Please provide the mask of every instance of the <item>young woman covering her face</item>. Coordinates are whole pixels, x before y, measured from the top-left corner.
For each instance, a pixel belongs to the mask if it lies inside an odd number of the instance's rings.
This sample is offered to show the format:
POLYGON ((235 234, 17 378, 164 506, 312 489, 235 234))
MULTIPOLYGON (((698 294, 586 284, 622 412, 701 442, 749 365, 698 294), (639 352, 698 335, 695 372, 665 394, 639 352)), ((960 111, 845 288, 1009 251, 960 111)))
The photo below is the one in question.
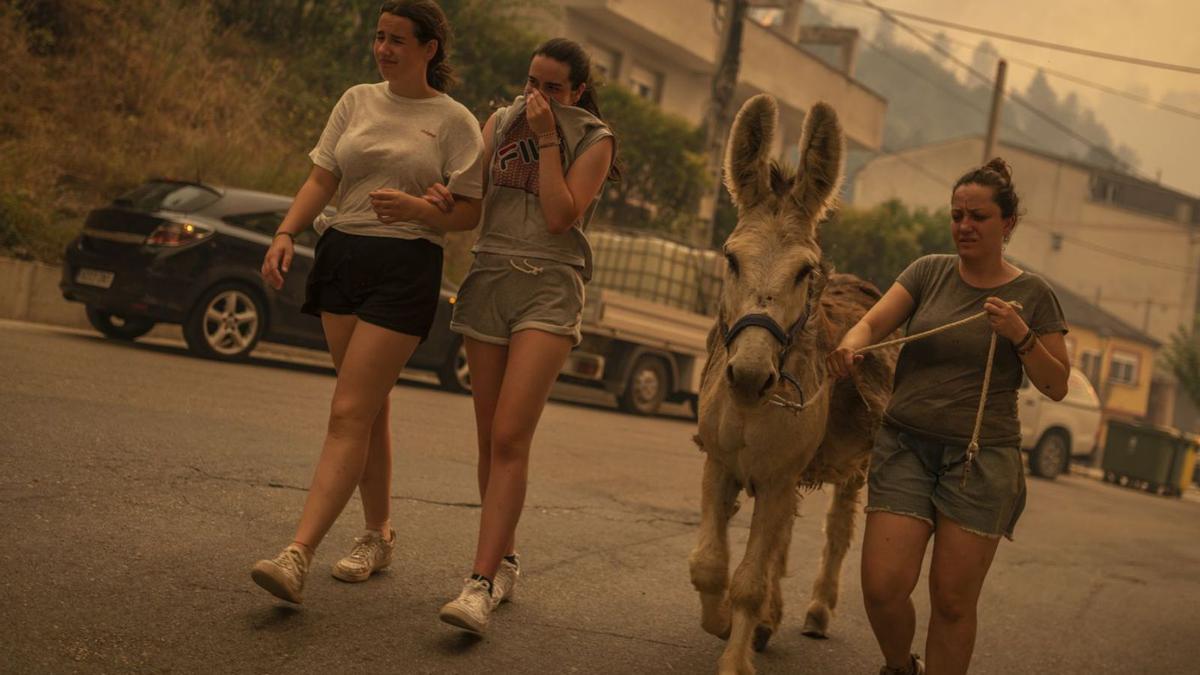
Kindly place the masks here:
MULTIPOLYGON (((444 606, 439 616, 448 623, 477 633, 485 630, 492 608, 511 596, 520 572, 514 546, 514 534, 523 508, 532 438, 551 388, 572 346, 578 344, 585 283, 591 275, 591 251, 583 228, 606 177, 614 174, 614 136, 601 118, 591 86, 589 57, 576 42, 555 38, 538 47, 532 59, 524 94, 491 116, 484 128, 486 174, 483 224, 474 263, 459 292, 451 328, 464 336, 472 382, 479 451, 477 476, 483 506, 473 571, 458 598, 444 606)), ((457 202, 439 185, 427 197, 445 208, 457 202)))

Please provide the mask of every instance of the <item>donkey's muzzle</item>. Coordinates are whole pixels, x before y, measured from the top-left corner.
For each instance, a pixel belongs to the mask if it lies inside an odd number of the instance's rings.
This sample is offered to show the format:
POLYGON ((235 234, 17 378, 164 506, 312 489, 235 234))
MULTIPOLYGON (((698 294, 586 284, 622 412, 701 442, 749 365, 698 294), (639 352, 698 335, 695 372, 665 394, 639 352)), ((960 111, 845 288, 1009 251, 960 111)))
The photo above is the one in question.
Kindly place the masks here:
POLYGON ((752 367, 731 363, 726 370, 726 379, 731 389, 737 397, 747 401, 756 401, 764 397, 769 390, 775 385, 779 377, 776 369, 772 366, 765 370, 760 367, 752 367))

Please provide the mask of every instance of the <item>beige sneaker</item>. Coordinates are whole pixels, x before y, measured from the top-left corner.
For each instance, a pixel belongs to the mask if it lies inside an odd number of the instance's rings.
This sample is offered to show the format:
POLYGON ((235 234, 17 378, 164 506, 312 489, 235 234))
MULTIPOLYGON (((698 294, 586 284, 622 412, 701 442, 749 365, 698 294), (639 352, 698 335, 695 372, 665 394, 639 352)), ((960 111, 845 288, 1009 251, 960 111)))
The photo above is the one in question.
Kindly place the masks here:
POLYGON ((925 666, 921 658, 915 654, 911 654, 909 663, 906 667, 900 668, 890 668, 885 665, 880 670, 880 675, 924 675, 926 671, 925 666))
POLYGON ((482 634, 487 625, 490 612, 493 606, 493 600, 486 583, 482 581, 468 578, 460 595, 454 600, 446 604, 440 611, 439 618, 444 622, 477 634, 482 634))
POLYGON ((513 554, 514 562, 510 562, 507 558, 503 558, 497 571, 493 583, 493 601, 496 606, 512 599, 515 591, 515 586, 520 576, 520 564, 519 555, 513 554))
POLYGON ((309 565, 308 560, 302 551, 295 545, 290 545, 273 559, 258 561, 252 568, 251 576, 254 582, 278 598, 298 604, 302 602, 302 593, 309 565))
POLYGON ((346 582, 362 582, 367 580, 372 574, 389 566, 391 562, 396 540, 395 530, 389 529, 389 539, 385 540, 379 532, 369 531, 354 540, 355 545, 350 553, 332 566, 332 576, 346 582))

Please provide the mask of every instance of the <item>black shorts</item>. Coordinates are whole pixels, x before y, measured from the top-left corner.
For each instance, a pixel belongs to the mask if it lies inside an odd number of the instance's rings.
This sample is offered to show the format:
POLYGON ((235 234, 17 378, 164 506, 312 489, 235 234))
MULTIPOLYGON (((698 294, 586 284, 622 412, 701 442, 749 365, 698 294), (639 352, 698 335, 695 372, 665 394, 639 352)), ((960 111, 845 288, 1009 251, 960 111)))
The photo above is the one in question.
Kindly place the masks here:
POLYGON ((430 331, 438 305, 442 275, 443 251, 441 247, 426 240, 348 234, 331 228, 320 237, 315 250, 315 260, 306 285, 306 296, 302 312, 317 316, 324 312, 355 315, 362 320, 391 330, 425 339, 430 331))

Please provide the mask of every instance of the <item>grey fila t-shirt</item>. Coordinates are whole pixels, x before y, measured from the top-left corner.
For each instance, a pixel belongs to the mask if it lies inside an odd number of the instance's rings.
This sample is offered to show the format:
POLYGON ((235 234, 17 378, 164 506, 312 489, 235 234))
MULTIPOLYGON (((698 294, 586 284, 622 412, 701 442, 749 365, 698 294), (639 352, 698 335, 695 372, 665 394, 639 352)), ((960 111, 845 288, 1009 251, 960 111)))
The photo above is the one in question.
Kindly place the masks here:
MULTIPOLYGON (((890 423, 910 432, 952 444, 967 445, 972 434, 982 388, 992 330, 987 320, 979 319, 962 326, 904 345, 898 359, 893 396, 885 415, 890 423)), ((1039 335, 1069 330, 1060 305, 1050 286, 1039 276, 1024 271, 1013 280, 996 288, 982 289, 968 285, 958 272, 958 255, 927 255, 912 263, 895 281, 908 291, 916 303, 905 332, 911 336, 979 313, 989 296, 1022 303, 1021 318, 1039 335)), ((1021 443, 1016 393, 1022 381, 1023 365, 1012 342, 999 336, 980 437, 980 445, 1011 446, 1021 443)))
POLYGON ((317 220, 318 233, 330 227, 349 234, 384 236, 408 239, 425 239, 439 245, 445 243, 443 234, 418 223, 381 223, 371 206, 370 193, 387 187, 421 197, 433 183, 444 183, 454 194, 471 198, 482 197, 482 137, 479 123, 466 108, 445 94, 423 99, 404 98, 391 92, 386 82, 354 86, 345 92, 334 108, 319 141, 309 155, 314 164, 328 170, 339 178, 335 216, 317 220))

